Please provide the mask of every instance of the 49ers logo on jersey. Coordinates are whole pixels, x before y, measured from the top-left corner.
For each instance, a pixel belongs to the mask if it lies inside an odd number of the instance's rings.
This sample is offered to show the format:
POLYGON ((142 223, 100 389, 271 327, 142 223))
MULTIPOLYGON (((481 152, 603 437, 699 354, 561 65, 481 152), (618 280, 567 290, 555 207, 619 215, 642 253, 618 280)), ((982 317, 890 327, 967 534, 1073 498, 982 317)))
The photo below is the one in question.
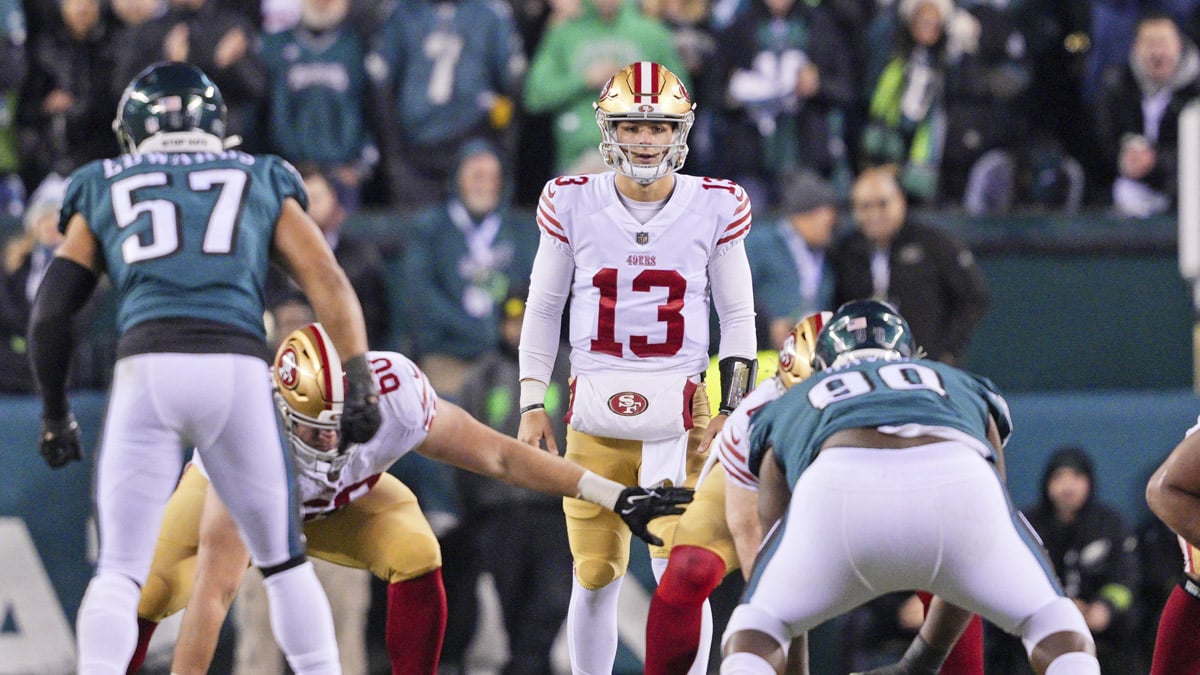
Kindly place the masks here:
POLYGON ((617 415, 626 416, 633 416, 640 415, 648 409, 649 402, 646 397, 641 394, 634 392, 621 392, 611 396, 607 403, 610 410, 617 415))
POLYGON ((276 367, 279 383, 291 390, 295 388, 299 382, 299 376, 298 357, 294 349, 289 346, 280 354, 276 367))

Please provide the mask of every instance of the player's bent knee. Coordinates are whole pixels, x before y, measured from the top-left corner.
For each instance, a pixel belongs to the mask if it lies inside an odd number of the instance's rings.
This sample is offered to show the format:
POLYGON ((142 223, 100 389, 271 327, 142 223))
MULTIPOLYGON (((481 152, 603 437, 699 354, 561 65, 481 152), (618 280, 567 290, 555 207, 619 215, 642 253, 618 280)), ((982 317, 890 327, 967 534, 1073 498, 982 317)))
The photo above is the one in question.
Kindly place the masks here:
POLYGON ((384 555, 384 565, 378 569, 373 565, 371 571, 390 584, 408 581, 422 576, 442 567, 442 560, 440 547, 436 538, 430 533, 410 533, 390 543, 384 555))
POLYGON ((161 578, 151 575, 144 584, 138 607, 138 617, 157 623, 174 613, 169 609, 173 606, 172 599, 173 594, 170 585, 161 578))
POLYGON ((777 643, 779 649, 784 650, 791 640, 787 625, 782 621, 766 611, 749 604, 741 604, 733 612, 728 622, 722 638, 722 648, 727 649, 736 634, 742 631, 756 631, 769 637, 777 643))
POLYGON ((663 600, 676 604, 693 604, 701 602, 709 596, 725 575, 725 566, 720 556, 707 549, 695 546, 679 546, 672 550, 667 570, 656 592, 663 600))
POLYGON ((611 561, 605 560, 588 558, 575 561, 575 576, 580 585, 589 590, 597 590, 606 586, 624 574, 624 570, 611 561))
POLYGON ((1056 633, 1068 632, 1078 634, 1085 645, 1094 645, 1090 632, 1082 615, 1073 601, 1064 597, 1058 597, 1052 602, 1044 606, 1024 621, 1018 630, 1027 652, 1031 654, 1035 648, 1046 638, 1056 633))

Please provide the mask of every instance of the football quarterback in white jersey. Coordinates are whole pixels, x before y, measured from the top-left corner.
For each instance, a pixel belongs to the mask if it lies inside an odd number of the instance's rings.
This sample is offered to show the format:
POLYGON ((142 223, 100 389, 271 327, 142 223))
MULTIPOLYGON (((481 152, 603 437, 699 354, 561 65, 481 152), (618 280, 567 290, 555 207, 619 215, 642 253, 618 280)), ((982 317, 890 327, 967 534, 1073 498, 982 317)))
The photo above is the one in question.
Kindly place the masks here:
MULTIPOLYGON (((602 136, 600 153, 610 172, 562 177, 547 182, 539 198, 537 221, 542 235, 534 264, 520 348, 522 418, 518 438, 557 451, 543 401, 558 346, 562 312, 570 297, 570 355, 573 379, 566 456, 598 474, 625 483, 693 485, 710 442, 755 379, 756 351, 751 276, 743 241, 751 226, 751 203, 744 189, 732 181, 679 174, 687 154, 687 138, 694 119, 693 103, 684 85, 667 68, 652 62, 635 62, 617 72, 602 89, 594 108, 602 136), (709 360, 709 293, 720 320, 721 408, 711 416, 703 376, 709 360)), ((567 498, 563 504, 576 571, 567 625, 569 649, 575 672, 611 672, 617 648, 617 596, 628 564, 630 533, 617 517, 591 505, 567 498)), ((650 548, 656 577, 665 569, 669 547, 650 548)), ((669 544, 677 518, 656 520, 655 529, 669 544)), ((696 658, 696 672, 704 672, 708 654, 696 658)), ((711 617, 706 610, 705 628, 711 632, 711 617)))
MULTIPOLYGON (((438 542, 412 491, 386 470, 409 451, 529 489, 578 498, 599 508, 620 509, 622 520, 642 536, 661 543, 646 531, 646 523, 654 517, 682 513, 680 504, 691 500, 689 489, 627 487, 492 430, 455 405, 439 398, 423 372, 409 358, 395 352, 369 352, 367 357, 380 394, 381 427, 368 444, 339 444, 338 425, 344 398, 344 372, 327 334, 318 323, 293 331, 280 345, 272 366, 277 401, 296 467, 309 554, 335 563, 368 570, 389 583, 386 642, 394 673, 435 675, 446 621, 446 606, 438 542)), ((136 671, 156 623, 187 605, 171 671, 181 673, 207 673, 223 620, 248 563, 236 526, 207 484, 202 466, 189 468, 168 505, 148 581, 139 606, 139 649, 130 672, 136 671)))

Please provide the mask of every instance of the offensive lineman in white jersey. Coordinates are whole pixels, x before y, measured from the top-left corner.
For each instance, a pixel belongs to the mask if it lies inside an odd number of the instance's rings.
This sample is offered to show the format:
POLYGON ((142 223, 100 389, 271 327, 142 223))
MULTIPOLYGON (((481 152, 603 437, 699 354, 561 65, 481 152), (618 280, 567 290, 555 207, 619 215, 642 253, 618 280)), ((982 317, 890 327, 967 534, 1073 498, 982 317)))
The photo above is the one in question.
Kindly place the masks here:
MULTIPOLYGON (((612 172, 558 178, 545 184, 536 215, 542 234, 532 273, 520 354, 522 416, 518 439, 558 451, 542 404, 558 346, 562 311, 570 295, 570 352, 573 379, 565 457, 603 476, 627 484, 694 485, 712 438, 755 380, 756 352, 751 274, 743 243, 751 224, 751 203, 744 189, 731 181, 678 174, 688 153, 686 142, 694 117, 692 99, 677 77, 660 64, 639 61, 622 69, 604 86, 594 107, 602 135, 600 154, 612 172), (720 320, 721 406, 712 418, 702 376, 709 360, 709 292, 720 320)), ((628 564, 630 531, 614 514, 570 498, 563 501, 575 569, 568 619, 568 640, 573 671, 595 675, 612 672, 617 646, 617 597, 628 564)), ((664 572, 677 517, 657 519, 655 530, 669 546, 650 548, 656 579, 664 572)), ((706 604, 700 650, 691 672, 705 672, 712 625, 706 604)))

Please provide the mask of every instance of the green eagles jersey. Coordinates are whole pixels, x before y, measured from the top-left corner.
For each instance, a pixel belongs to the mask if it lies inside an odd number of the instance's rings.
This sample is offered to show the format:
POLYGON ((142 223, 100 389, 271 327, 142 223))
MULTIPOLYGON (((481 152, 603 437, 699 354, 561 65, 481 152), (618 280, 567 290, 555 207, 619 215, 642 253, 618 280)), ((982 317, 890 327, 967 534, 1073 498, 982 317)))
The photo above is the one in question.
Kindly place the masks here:
POLYGON ((837 431, 853 428, 874 428, 882 426, 918 425, 952 431, 949 435, 976 441, 991 454, 987 434, 989 417, 995 417, 1002 439, 1007 438, 1011 425, 1007 404, 993 384, 987 379, 936 361, 903 359, 894 361, 870 360, 815 374, 754 414, 751 421, 749 467, 757 476, 766 450, 771 448, 791 488, 815 458, 825 440, 837 431))
POLYGON ((91 162, 70 175, 58 226, 62 231, 76 212, 85 218, 98 243, 99 252, 118 297, 117 329, 121 333, 146 320, 166 318, 196 318, 224 323, 263 338, 264 287, 275 228, 285 198, 292 197, 307 209, 307 196, 298 172, 279 157, 228 150, 221 152, 154 152, 91 162))

